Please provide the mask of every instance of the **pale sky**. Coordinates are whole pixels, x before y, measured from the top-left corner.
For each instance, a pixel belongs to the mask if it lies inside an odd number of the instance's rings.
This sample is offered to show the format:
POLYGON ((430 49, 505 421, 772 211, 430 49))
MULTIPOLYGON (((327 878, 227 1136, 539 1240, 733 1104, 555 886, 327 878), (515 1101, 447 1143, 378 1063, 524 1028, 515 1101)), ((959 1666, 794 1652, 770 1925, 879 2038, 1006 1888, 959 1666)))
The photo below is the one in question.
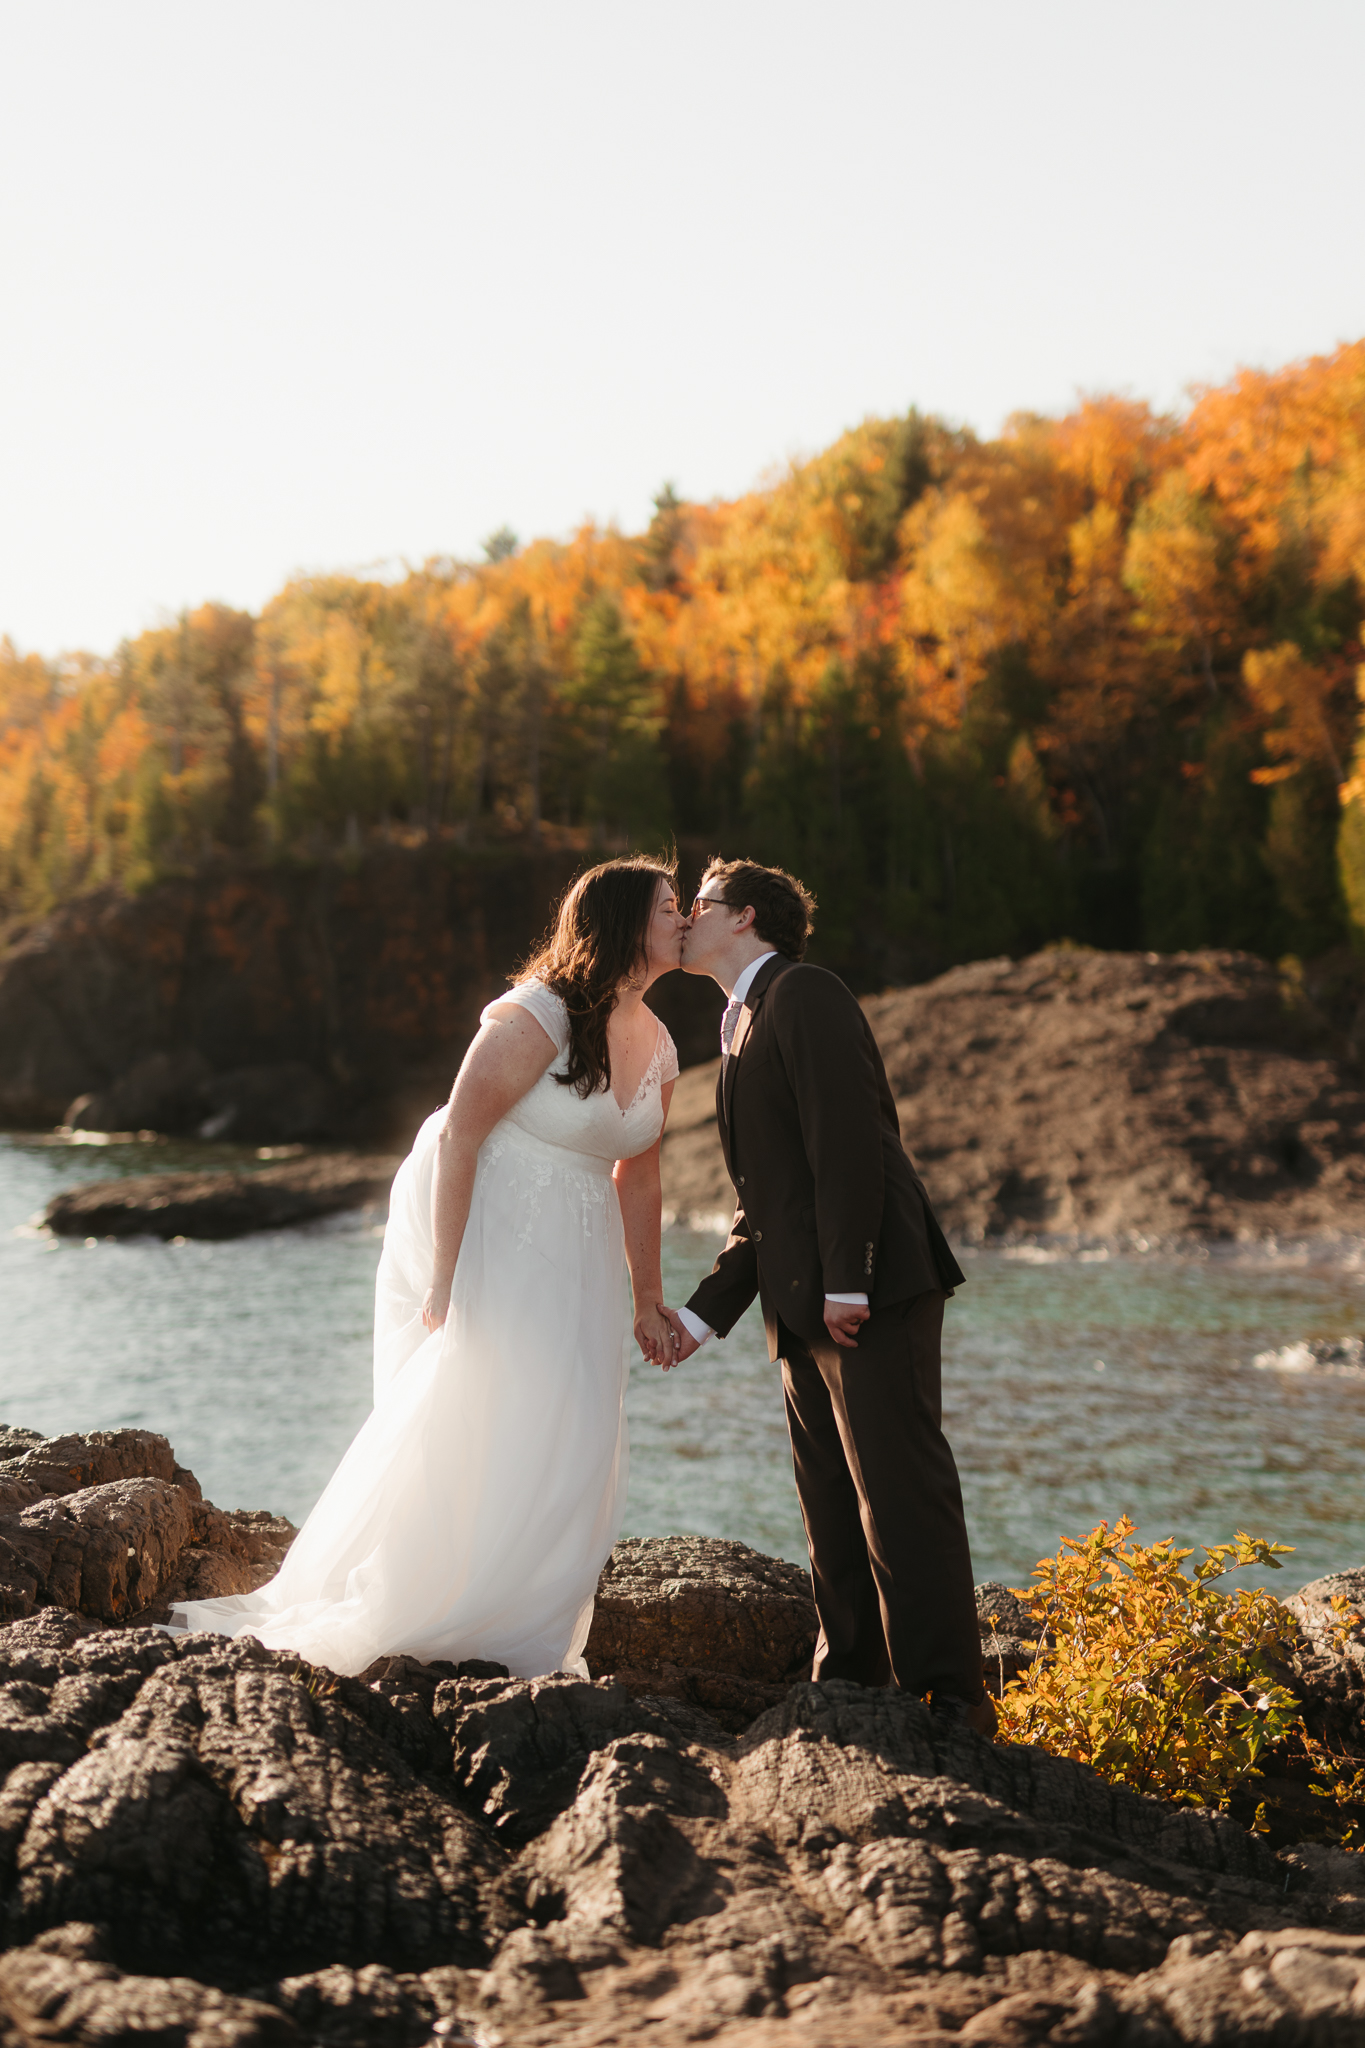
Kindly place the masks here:
POLYGON ((481 538, 506 521, 524 537, 569 533, 585 516, 639 530, 664 479, 696 499, 732 495, 866 416, 918 406, 993 434, 1013 409, 1065 410, 1079 391, 1120 390, 1174 407, 1190 384, 1324 350, 1365 333, 1365 185, 1360 152, 1365 9, 1358 0, 899 0, 693 0, 664 7, 649 0, 231 0, 0 0, 0 627, 25 649, 111 651, 120 638, 209 597, 255 610, 294 571, 478 555, 481 538))

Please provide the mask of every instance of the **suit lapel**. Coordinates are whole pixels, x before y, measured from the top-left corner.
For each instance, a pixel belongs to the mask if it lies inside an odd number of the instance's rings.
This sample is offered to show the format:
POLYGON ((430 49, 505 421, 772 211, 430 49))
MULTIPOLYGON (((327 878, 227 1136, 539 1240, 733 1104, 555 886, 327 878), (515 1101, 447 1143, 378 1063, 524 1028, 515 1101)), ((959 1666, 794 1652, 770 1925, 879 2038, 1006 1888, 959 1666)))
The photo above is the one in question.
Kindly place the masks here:
POLYGON ((785 963, 780 954, 762 966, 746 996, 736 1028, 729 1057, 723 1061, 721 1094, 722 1130, 728 1162, 730 1150, 728 1139, 731 1120, 734 1090, 740 1059, 764 996, 774 976, 785 963))
POLYGON ((727 1108, 724 1090, 728 1062, 722 1057, 716 1085, 716 1114, 718 1130, 727 1172, 733 1180, 727 1115, 727 1108))

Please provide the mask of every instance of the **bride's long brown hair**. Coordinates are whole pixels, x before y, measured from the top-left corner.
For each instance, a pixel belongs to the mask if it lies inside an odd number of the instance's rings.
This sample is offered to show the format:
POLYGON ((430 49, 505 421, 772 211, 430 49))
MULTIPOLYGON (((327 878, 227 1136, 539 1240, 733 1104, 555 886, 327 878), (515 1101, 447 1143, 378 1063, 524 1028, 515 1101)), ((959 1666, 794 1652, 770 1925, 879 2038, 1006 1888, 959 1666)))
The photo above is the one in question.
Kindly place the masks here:
POLYGON ((539 979, 564 1002, 569 1017, 570 1037, 566 1071, 554 1077, 586 1098, 611 1081, 607 1025, 622 983, 640 977, 647 966, 649 930, 661 881, 676 890, 676 870, 661 860, 634 855, 605 862, 575 879, 562 899, 550 937, 522 967, 520 979, 539 979))

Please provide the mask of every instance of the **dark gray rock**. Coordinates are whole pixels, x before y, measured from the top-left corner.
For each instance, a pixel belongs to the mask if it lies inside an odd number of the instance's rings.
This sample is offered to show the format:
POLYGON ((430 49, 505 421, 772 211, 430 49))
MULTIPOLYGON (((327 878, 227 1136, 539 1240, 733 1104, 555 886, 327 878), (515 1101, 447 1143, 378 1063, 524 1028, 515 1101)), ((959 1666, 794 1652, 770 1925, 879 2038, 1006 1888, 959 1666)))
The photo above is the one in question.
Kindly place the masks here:
POLYGON ((258 1144, 290 1143, 330 1136, 337 1118, 331 1090, 324 1078, 299 1061, 240 1068, 204 1081, 198 1092, 200 1110, 199 1135, 209 1139, 258 1144))
POLYGON ((1323 1576, 1303 1586, 1294 1598, 1308 1605, 1329 1609, 1333 1600, 1340 1599, 1359 1612, 1355 1629, 1358 1633, 1360 1617, 1365 1617, 1365 1566, 1323 1576))
POLYGON ((1035 1658, 1039 1639, 1052 1640, 1019 1592, 998 1582, 986 1582, 974 1589, 981 1638, 984 1680, 989 1691, 999 1697, 1012 1680, 1021 1675, 1035 1658))
POLYGON ((59 1606, 108 1622, 128 1620, 148 1607, 167 1583, 194 1533, 192 1501, 183 1489, 159 1479, 140 1478, 119 1481, 36 1502, 0 1517, 0 1618, 20 1617, 38 1606, 59 1606))
POLYGON ((0 1425, 0 1463, 22 1456, 30 1449, 46 1441, 39 1433, 20 1427, 0 1425))
POLYGON ((1365 1911, 1356 1859, 1323 1853, 1284 1864, 1225 1819, 1116 1792, 1077 1765, 943 1731, 918 1702, 845 1684, 799 1686, 739 1742, 678 1702, 637 1700, 610 1682, 441 1679, 430 1696, 446 1772, 410 1763, 419 1676, 389 1669, 393 1698, 246 1644, 115 1631, 75 1638, 73 1617, 40 1616, 0 1635, 9 1726, 43 1754, 6 1762, 0 1820, 10 1957, 0 1978, 0 2006, 33 2033, 40 2012, 57 2040, 131 2038, 160 2026, 167 2040, 307 2040, 414 2048, 439 2024, 449 2038, 585 2047, 647 2036, 664 2048, 790 2019, 810 2041, 1222 2042, 1355 2039, 1365 1942, 1349 1916, 1365 1911), (522 1851, 510 1862, 475 1807, 522 1851), (105 1928, 103 1937, 71 1936, 72 1921, 105 1928))
POLYGON ((205 1115, 200 1091, 211 1078, 211 1069, 202 1054, 188 1048, 173 1052, 158 1051, 146 1056, 104 1088, 78 1096, 67 1109, 64 1121, 71 1129, 108 1132, 135 1132, 143 1129, 171 1133, 192 1131, 205 1115))
POLYGON ((288 2015, 307 2042, 320 2044, 320 2048, 418 2048, 431 2041, 434 2027, 440 2026, 439 2039, 455 2043, 471 2038, 452 2021, 459 2007, 477 2003, 477 1986, 465 1971, 449 1966, 422 1974, 398 1973, 375 1963, 356 1970, 341 1965, 287 1979, 260 1991, 258 1995, 288 2015))
POLYGON ((735 1731, 782 1697, 792 1678, 808 1676, 818 1627, 807 1571, 725 1539, 679 1536, 656 1539, 625 1539, 616 1545, 601 1577, 585 1657, 592 1672, 609 1672, 632 1693, 674 1697, 703 1709, 735 1731))
POLYGON ((723 1730, 705 1717, 665 1699, 639 1700, 613 1678, 586 1682, 561 1674, 534 1681, 458 1679, 440 1684, 433 1699, 434 1718, 448 1737, 455 1778, 502 1838, 521 1845, 542 1831, 571 1803, 588 1759, 625 1733, 649 1732, 676 1741, 704 1737, 723 1742, 723 1730))
POLYGON ((1309 1731, 1331 1747, 1365 1765, 1365 1571, 1364 1567, 1324 1576, 1304 1586, 1284 1602, 1300 1627, 1293 1655, 1293 1682, 1300 1695, 1309 1731), (1334 1609, 1334 1598, 1346 1604, 1334 1609))
POLYGON ((975 1588, 975 1599, 979 1622, 983 1636, 994 1633, 1010 1638, 1029 1639, 1036 1635, 1037 1625, 1029 1605, 1016 1590, 997 1582, 986 1582, 975 1588))
POLYGON ((1244 1880, 1275 1882, 1278 1865, 1260 1839, 1225 1816, 1142 1796, 1106 1782, 1088 1768, 1025 1745, 989 1744, 962 1727, 945 1730, 921 1703, 893 1690, 866 1690, 841 1681, 793 1687, 782 1707, 758 1719, 742 1741, 745 1754, 772 1742, 824 1742, 860 1753, 870 1750, 889 1767, 915 1779, 948 1778, 1015 1813, 1047 1817, 1054 1844, 1072 1840, 1074 1830, 1091 1849, 1102 1839, 1124 1846, 1129 1868, 1146 1857, 1244 1880))
POLYGON ((1117 2024, 1114 2037, 1125 2042, 1161 2041, 1257 2044, 1303 2043, 1320 2048, 1354 2048, 1365 2033, 1365 1936, 1299 1928, 1249 1932, 1239 1943, 1208 1953, 1190 1952, 1177 1945, 1162 1967, 1120 1990, 1114 2000, 1117 2024))
POLYGON ((585 1996, 582 1980, 576 1965, 549 1935, 531 1926, 513 1929, 503 1942, 479 1990, 479 2003, 502 2018, 538 2019, 546 2017, 543 2009, 558 2002, 579 2000, 585 1996))
POLYGON ((399 1160, 389 1156, 330 1154, 284 1161, 249 1172, 208 1171, 144 1175, 98 1181, 70 1190, 52 1199, 43 1213, 43 1223, 58 1235, 96 1238, 144 1235, 220 1240, 309 1221, 344 1210, 386 1200, 399 1160))
POLYGON ((256 1590, 276 1574, 298 1530, 286 1518, 257 1510, 222 1511, 205 1502, 194 1507, 194 1537, 154 1602, 134 1619, 139 1623, 166 1621, 171 1605, 182 1601, 214 1598, 256 1590))
POLYGON ((240 1067, 216 1076, 200 1051, 186 1049, 175 1052, 158 1051, 146 1056, 108 1085, 77 1097, 66 1110, 65 1124, 76 1131, 194 1133, 207 1138, 254 1144, 292 1143, 331 1136, 339 1114, 332 1089, 322 1076, 300 1060, 240 1067))
POLYGON ((50 1606, 106 1623, 167 1619, 171 1601, 251 1591, 275 1573, 296 1532, 287 1521, 258 1510, 224 1513, 205 1501, 194 1474, 178 1464, 167 1439, 150 1431, 120 1430, 43 1439, 30 1432, 8 1432, 11 1447, 20 1454, 0 1462, 0 1624, 50 1606))
POLYGON ((375 1961, 399 1971, 482 1963, 487 1953, 481 1893, 493 1893, 503 1853, 448 1789, 416 1774, 374 1716, 360 1717, 333 1675, 263 1651, 251 1639, 171 1638, 144 1631, 87 1638, 65 1650, 20 1656, 18 1710, 47 1724, 52 1743, 80 1749, 34 1804, 16 1848, 5 1926, 9 1941, 23 1943, 71 1919, 106 1925, 113 1955, 125 1970, 207 1974, 239 1986, 343 1963, 356 1968, 375 1961))
POLYGON ((127 1429, 76 1433, 48 1439, 27 1431, 5 1431, 5 1438, 23 1439, 11 1455, 0 1441, 1 1472, 11 1479, 33 1484, 43 1496, 61 1495, 123 1479, 153 1478, 180 1485, 196 1500, 203 1498, 195 1476, 179 1464, 167 1439, 153 1432, 127 1429))
POLYGON ((32 1944, 0 1957, 0 2023, 6 2023, 6 2044, 135 2042, 143 2039, 157 2048, 292 2048, 304 2038, 283 2011, 263 2001, 230 1996, 212 1986, 188 1979, 124 1975, 110 1961, 99 1929, 78 1923, 52 1930, 32 1944))
MULTIPOLYGON (((535 2039, 608 2042, 644 2032, 661 2043, 681 2042, 702 2021, 719 2038, 759 2019, 800 2021, 804 2038, 838 2044, 960 2034, 975 2041, 1231 2041, 1254 2001, 1227 2002, 1220 1972, 1234 1943, 1270 1942, 1297 1961, 1276 1966, 1295 1982, 1276 2023, 1307 2029, 1273 2038, 1317 2040, 1309 2022, 1320 2006, 1336 2023, 1350 2012, 1352 1937, 1333 1934, 1329 1957, 1310 1924, 1335 1909, 1326 1892, 1288 1901, 1281 1868, 1261 1843, 1222 1818, 1118 1793, 1088 1772, 1037 1752, 995 1749, 964 1731, 946 1736, 919 1702, 839 1683, 794 1688, 784 1709, 764 1717, 738 1745, 624 1732, 588 1760, 573 1801, 520 1855, 506 1887, 578 1976, 586 2008, 557 2003, 535 2039), (1203 2032, 1183 2015, 1223 1998, 1221 2031, 1203 2032)), ((518 1986, 507 2014, 527 2013, 527 1992, 518 1986)), ((501 1954, 483 1992, 496 1989, 501 1954)))
MULTIPOLYGON (((44 1492, 0 1512, 0 1530, 21 1529, 34 1585, 72 1608, 38 1606, 0 1631, 0 2048, 152 2038, 190 2048, 314 2041, 329 2048, 417 2048, 434 2037, 510 2048, 761 2047, 779 2031, 823 2048, 950 2042, 1095 2045, 1356 2042, 1365 2026, 1365 1859, 1306 1841, 1279 1855, 1229 1817, 1123 1792, 1082 1766, 940 1726, 917 1700, 839 1682, 781 1686, 767 1660, 804 1652, 804 1575, 742 1548, 697 1539, 620 1546, 606 1583, 618 1589, 610 1625, 635 1659, 652 1658, 662 1689, 647 1694, 650 1665, 627 1667, 627 1677, 512 1679, 486 1665, 427 1665, 392 1655, 358 1678, 340 1677, 247 1639, 173 1638, 150 1628, 100 1626, 102 1609, 132 1600, 119 1592, 115 1550, 151 1576, 266 1569, 282 1530, 270 1517, 224 1517, 202 1498, 164 1439, 141 1431, 37 1441, 9 1436, 0 1482, 44 1492), (777 1694, 777 1703, 735 1733, 687 1687, 731 1686, 735 1700, 777 1694)), ((1302 1630, 1296 1670, 1331 1669, 1353 1699, 1362 1624, 1342 1635, 1327 1604, 1338 1591, 1354 1599, 1357 1574, 1307 1586, 1292 1602, 1302 1630)), ((1008 1588, 988 1586, 977 1597, 984 1630, 994 1617, 1019 1627, 1008 1588)))

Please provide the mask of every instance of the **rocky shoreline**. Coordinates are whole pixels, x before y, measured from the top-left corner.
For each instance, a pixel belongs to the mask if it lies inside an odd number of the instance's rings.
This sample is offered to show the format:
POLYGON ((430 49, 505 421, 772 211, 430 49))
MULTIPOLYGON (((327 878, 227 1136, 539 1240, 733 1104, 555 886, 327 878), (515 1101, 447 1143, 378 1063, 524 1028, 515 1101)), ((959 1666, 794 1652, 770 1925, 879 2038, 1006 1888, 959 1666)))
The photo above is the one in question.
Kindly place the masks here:
MULTIPOLYGON (((619 1544, 604 1574, 588 1657, 593 1679, 513 1680, 489 1665, 424 1665, 396 1656, 351 1679, 245 1640, 167 1637, 151 1625, 178 1596, 246 1590, 272 1573, 294 1532, 276 1517, 219 1512, 159 1436, 132 1430, 46 1440, 14 1430, 0 1436, 0 2035, 4 2045, 152 2040, 188 2048, 296 2043, 588 2048, 646 2037, 664 2048, 712 2038, 732 2048, 859 2048, 876 2043, 1354 2043, 1365 2026, 1365 1859, 1306 1840, 1272 1844, 1225 1817, 1121 1792, 1076 1763, 946 1730, 908 1697, 804 1679, 814 1624, 804 1573, 736 1545, 689 1537, 619 1544)), ((1334 1649, 1320 1621, 1341 1580, 1303 1590, 1300 1683, 1316 1715, 1361 1741, 1365 1634, 1334 1649)), ((1012 1627, 1008 1588, 985 1587, 978 1605, 1012 1627)))
MULTIPOLYGON (((967 1243, 1043 1238, 1149 1247, 1266 1240, 1365 1241, 1365 1086, 1330 1016, 1264 962, 1242 954, 1132 955, 1054 948, 1022 961, 988 961, 957 968, 930 983, 865 999, 896 1099, 902 1132, 950 1236, 967 1243)), ((318 1152, 256 1172, 157 1176, 77 1187, 52 1203, 46 1219, 54 1230, 83 1235, 219 1236, 291 1222, 384 1198, 393 1157, 318 1152)), ((715 1128, 715 1061, 685 1069, 676 1086, 661 1161, 665 1210, 676 1217, 711 1224, 734 1204, 715 1128)))

